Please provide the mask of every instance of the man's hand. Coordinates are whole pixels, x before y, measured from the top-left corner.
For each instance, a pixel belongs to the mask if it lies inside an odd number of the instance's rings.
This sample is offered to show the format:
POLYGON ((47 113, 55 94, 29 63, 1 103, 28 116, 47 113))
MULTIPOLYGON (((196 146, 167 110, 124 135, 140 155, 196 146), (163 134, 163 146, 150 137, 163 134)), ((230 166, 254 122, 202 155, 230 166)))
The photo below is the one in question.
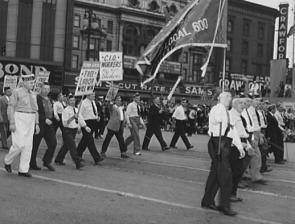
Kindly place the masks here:
POLYGON ((60 121, 60 118, 57 116, 54 118, 58 121, 60 121))
POLYGON ((240 157, 239 158, 241 159, 245 157, 245 152, 242 148, 242 150, 239 150, 240 154, 240 157))
POLYGON ((49 119, 46 119, 45 122, 47 125, 51 125, 52 123, 53 122, 49 119))
POLYGON ((35 133, 37 136, 40 132, 40 128, 38 124, 36 124, 35 127, 35 133))
POLYGON ((10 123, 9 128, 11 132, 15 132, 16 131, 16 127, 15 124, 10 123))
POLYGON ((86 132, 90 133, 91 131, 91 130, 87 125, 85 128, 86 132))

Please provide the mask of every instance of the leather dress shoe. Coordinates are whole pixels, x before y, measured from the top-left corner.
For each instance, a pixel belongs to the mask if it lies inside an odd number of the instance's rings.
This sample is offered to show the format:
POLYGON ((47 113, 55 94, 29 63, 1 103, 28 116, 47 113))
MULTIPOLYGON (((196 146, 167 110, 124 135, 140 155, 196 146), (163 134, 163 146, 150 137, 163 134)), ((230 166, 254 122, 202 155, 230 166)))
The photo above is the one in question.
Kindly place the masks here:
POLYGON ((261 179, 262 180, 251 181, 255 184, 267 185, 266 184, 267 182, 265 180, 261 179))
POLYGON ((191 145, 186 149, 188 150, 194 148, 194 147, 195 146, 191 145))
POLYGON ((100 154, 102 158, 105 158, 103 159, 107 158, 106 153, 105 152, 101 152, 100 154))
POLYGON ((142 148, 143 151, 150 151, 150 149, 148 148, 142 148))
POLYGON ((135 152, 134 155, 139 156, 143 155, 140 153, 142 152, 135 152))
POLYGON ((166 151, 170 149, 170 147, 166 146, 162 148, 162 151, 166 151))
POLYGON ((217 206, 213 204, 209 205, 203 204, 201 204, 201 207, 205 209, 218 210, 217 206))
POLYGON ((67 164, 63 163, 65 162, 55 161, 55 164, 61 166, 65 166, 67 164))
POLYGON ((34 166, 30 166, 30 170, 35 170, 38 171, 42 169, 36 165, 32 165, 34 166))
POLYGON ((94 165, 102 165, 99 163, 105 159, 103 157, 99 157, 101 158, 98 158, 98 160, 94 162, 94 165))
POLYGON ((122 153, 121 156, 121 158, 126 159, 130 157, 126 154, 126 153, 122 153))
POLYGON ((6 166, 4 166, 6 171, 9 173, 12 173, 11 165, 3 164, 6 166))
POLYGON ((220 206, 219 206, 217 207, 219 211, 223 213, 224 215, 231 216, 236 216, 237 214, 238 213, 228 208, 224 208, 220 206))
POLYGON ((44 163, 43 162, 43 166, 47 168, 48 168, 49 171, 55 171, 54 167, 50 164, 44 163))
POLYGON ((176 146, 170 146, 170 148, 174 149, 178 149, 177 148, 176 146))
POLYGON ((76 165, 76 169, 78 169, 78 170, 84 167, 84 166, 85 165, 80 162, 79 161, 76 165))
POLYGON ((270 168, 264 168, 266 169, 261 169, 260 173, 261 172, 262 173, 271 172, 273 170, 270 168))
POLYGON ((28 177, 29 178, 33 176, 31 174, 27 172, 27 173, 18 172, 18 175, 24 177, 28 177))
POLYGON ((230 201, 234 203, 237 202, 241 202, 244 200, 242 198, 234 196, 231 196, 230 199, 230 201))
POLYGON ((284 165, 286 163, 283 161, 279 161, 275 162, 275 164, 284 165))

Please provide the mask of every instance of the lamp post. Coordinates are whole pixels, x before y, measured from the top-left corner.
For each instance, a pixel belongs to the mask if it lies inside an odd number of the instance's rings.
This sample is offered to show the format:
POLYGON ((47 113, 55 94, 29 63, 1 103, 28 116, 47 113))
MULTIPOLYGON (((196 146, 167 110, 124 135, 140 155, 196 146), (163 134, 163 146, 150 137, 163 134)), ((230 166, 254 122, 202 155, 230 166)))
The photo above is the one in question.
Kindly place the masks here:
POLYGON ((94 14, 92 9, 86 9, 85 11, 83 23, 84 23, 84 27, 88 27, 86 28, 87 32, 87 43, 86 56, 86 60, 88 61, 90 57, 90 44, 91 30, 99 28, 99 25, 97 21, 96 14, 94 14))

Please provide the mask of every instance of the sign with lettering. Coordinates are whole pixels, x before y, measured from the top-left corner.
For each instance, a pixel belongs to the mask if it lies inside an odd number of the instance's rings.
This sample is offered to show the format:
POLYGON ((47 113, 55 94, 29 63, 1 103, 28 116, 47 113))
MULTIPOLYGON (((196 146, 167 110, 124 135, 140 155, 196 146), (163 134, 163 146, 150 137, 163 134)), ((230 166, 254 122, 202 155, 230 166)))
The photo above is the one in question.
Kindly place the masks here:
POLYGON ((17 86, 18 77, 17 76, 7 75, 4 77, 3 90, 4 93, 4 88, 6 87, 10 87, 11 90, 14 90, 17 86))
POLYGON ((50 72, 46 71, 41 71, 36 75, 35 76, 35 83, 33 91, 37 93, 40 93, 41 92, 41 88, 42 84, 48 82, 50 74, 50 72))
POLYGON ((96 83, 97 76, 99 71, 99 62, 91 61, 92 62, 86 61, 88 62, 84 61, 82 66, 78 82, 76 87, 75 96, 79 96, 88 95, 92 93, 93 93, 96 83))
POLYGON ((100 68, 100 81, 118 81, 123 80, 123 67, 122 52, 100 52, 99 54, 100 68))
POLYGON ((109 89, 106 95, 105 100, 110 101, 110 100, 114 100, 119 90, 119 86, 115 85, 112 85, 109 89))
POLYGON ((287 3, 283 3, 285 4, 280 4, 279 9, 280 14, 279 18, 278 37, 278 44, 277 55, 277 59, 286 59, 286 46, 287 42, 288 24, 288 16, 289 4, 287 3))

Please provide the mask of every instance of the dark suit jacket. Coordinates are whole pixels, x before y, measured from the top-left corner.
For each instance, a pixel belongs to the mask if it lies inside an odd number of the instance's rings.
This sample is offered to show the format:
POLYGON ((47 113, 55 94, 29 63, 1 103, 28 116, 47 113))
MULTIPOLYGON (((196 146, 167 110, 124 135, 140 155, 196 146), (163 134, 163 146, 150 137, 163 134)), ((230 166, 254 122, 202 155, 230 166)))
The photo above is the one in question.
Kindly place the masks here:
POLYGON ((278 121, 277 120, 274 116, 269 113, 268 113, 266 117, 267 119, 267 125, 268 123, 266 130, 266 137, 271 138, 271 141, 275 142, 279 139, 282 138, 282 131, 279 127, 278 121))
POLYGON ((42 96, 38 95, 37 96, 37 103, 38 107, 39 121, 40 124, 45 124, 46 117, 44 108, 42 98, 42 96))
POLYGON ((8 101, 5 95, 1 97, 0 98, 0 123, 7 123, 9 122, 7 113, 8 101))
POLYGON ((157 127, 161 126, 161 125, 163 121, 163 113, 159 113, 160 109, 155 105, 153 103, 149 110, 148 117, 148 126, 157 127))

